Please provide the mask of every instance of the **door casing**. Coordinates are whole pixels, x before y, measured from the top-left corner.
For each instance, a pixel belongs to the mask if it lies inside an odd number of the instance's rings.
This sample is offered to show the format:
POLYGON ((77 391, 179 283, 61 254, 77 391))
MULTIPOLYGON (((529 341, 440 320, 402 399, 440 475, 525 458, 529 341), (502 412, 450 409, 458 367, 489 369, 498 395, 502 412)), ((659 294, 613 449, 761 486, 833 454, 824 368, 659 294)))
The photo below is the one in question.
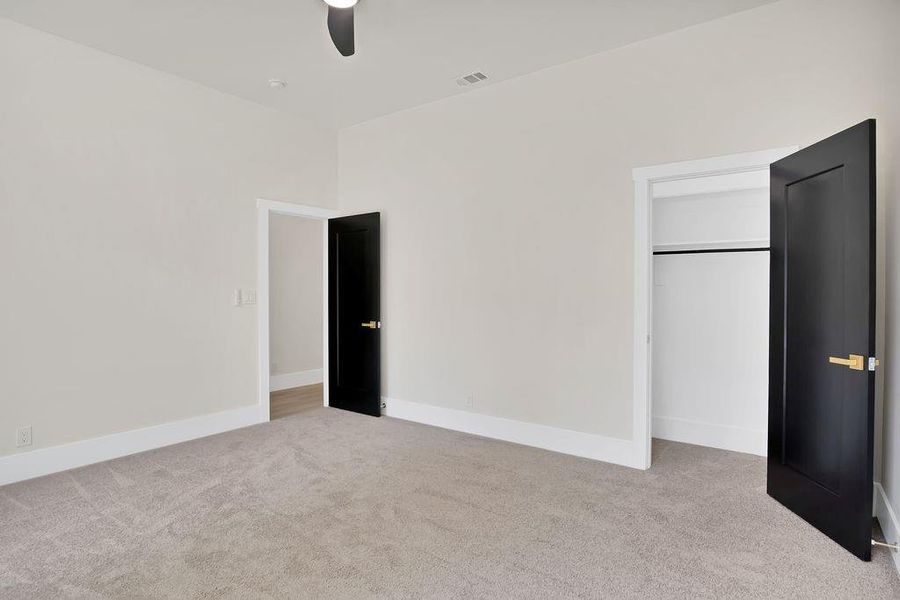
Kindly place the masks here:
POLYGON ((329 399, 328 338, 329 311, 328 284, 328 219, 341 216, 337 210, 264 199, 257 199, 257 274, 258 364, 258 401, 259 421, 266 422, 270 420, 270 318, 269 309, 270 289, 269 266, 269 216, 273 214, 307 218, 321 221, 322 229, 323 259, 323 368, 324 375, 323 388, 324 406, 328 406, 329 399))

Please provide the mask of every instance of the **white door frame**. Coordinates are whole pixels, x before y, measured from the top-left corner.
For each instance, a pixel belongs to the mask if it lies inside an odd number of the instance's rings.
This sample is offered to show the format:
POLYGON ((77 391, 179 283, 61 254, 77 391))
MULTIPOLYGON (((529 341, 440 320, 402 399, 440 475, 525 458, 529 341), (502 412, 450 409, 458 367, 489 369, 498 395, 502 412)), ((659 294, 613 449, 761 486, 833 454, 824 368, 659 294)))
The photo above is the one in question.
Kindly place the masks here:
POLYGON ((257 287, 258 341, 258 405, 260 421, 267 423, 270 419, 270 333, 269 245, 270 215, 275 214, 320 220, 322 222, 323 244, 323 405, 328 406, 329 394, 328 335, 328 219, 337 217, 339 213, 331 209, 263 199, 257 199, 258 214, 257 229, 257 287))
POLYGON ((634 455, 639 468, 648 469, 651 463, 651 434, 652 274, 653 249, 652 230, 652 203, 655 185, 666 184, 671 194, 678 187, 680 193, 701 193, 714 191, 718 183, 715 178, 724 175, 746 174, 748 178, 759 177, 761 171, 768 173, 771 163, 797 151, 799 146, 788 147, 651 166, 633 169, 635 198, 634 239, 634 308, 633 371, 633 427, 634 455))

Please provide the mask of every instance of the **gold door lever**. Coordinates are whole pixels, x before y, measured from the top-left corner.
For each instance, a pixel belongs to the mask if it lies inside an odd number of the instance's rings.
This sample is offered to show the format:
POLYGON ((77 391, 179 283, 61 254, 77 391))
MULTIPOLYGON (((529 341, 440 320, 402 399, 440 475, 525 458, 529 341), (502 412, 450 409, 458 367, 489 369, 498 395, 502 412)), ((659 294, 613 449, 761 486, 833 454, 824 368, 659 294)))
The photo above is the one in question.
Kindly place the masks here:
POLYGON ((864 356, 856 355, 851 354, 847 359, 831 356, 829 356, 829 363, 841 365, 849 367, 851 369, 860 371, 864 370, 864 356))
POLYGON ((379 327, 380 325, 381 324, 375 321, 368 321, 370 322, 365 322, 360 325, 365 328, 375 329, 379 327))

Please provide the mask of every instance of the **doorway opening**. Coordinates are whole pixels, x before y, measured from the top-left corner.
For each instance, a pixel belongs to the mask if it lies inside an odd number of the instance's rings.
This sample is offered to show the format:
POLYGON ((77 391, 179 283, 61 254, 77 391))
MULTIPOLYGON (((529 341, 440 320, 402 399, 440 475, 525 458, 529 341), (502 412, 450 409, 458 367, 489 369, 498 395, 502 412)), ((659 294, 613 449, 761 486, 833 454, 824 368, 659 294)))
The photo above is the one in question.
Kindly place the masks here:
POLYGON ((324 305, 323 237, 321 223, 309 218, 275 213, 269 215, 269 231, 270 391, 270 416, 272 420, 323 406, 324 353, 322 336, 324 305))
POLYGON ((769 164, 795 151, 796 147, 769 150, 635 169, 636 215, 635 223, 634 434, 636 456, 644 468, 650 468, 652 437, 765 455, 768 369, 769 164))
POLYGON ((258 285, 258 402, 261 419, 265 421, 297 413, 314 406, 328 406, 328 292, 327 235, 328 219, 337 216, 337 211, 268 200, 258 200, 258 246, 257 263, 258 285))

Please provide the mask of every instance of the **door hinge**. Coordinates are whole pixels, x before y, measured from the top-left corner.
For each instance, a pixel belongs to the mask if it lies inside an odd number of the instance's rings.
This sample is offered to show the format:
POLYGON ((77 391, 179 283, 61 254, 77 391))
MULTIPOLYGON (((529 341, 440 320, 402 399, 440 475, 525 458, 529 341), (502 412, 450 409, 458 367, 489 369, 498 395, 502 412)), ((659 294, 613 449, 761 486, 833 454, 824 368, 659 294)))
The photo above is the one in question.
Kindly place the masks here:
POLYGON ((871 371, 875 371, 876 367, 880 366, 880 362, 877 358, 873 357, 869 357, 868 360, 868 370, 871 371))

